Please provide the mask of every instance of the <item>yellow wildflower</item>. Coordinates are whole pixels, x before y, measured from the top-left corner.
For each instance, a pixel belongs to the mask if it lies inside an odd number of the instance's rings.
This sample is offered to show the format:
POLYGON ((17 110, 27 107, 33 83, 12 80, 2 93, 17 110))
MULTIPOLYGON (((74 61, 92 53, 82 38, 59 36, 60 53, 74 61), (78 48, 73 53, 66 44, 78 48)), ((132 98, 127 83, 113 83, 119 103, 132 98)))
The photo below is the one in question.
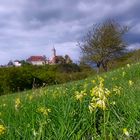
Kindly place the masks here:
POLYGON ((83 97, 87 95, 84 91, 79 92, 77 91, 75 96, 76 100, 82 101, 83 97))
POLYGON ((134 82, 130 80, 128 81, 130 86, 131 86, 135 83, 134 82))
POLYGON ((31 94, 29 97, 30 102, 33 98, 33 96, 31 94))
POLYGON ((20 98, 17 98, 15 101, 15 109, 18 109, 21 104, 20 98))
POLYGON ((117 77, 112 77, 112 81, 113 81, 117 80, 117 77))
POLYGON ((81 101, 83 97, 83 95, 82 94, 78 94, 74 97, 76 97, 76 100, 80 100, 81 101))
POLYGON ((97 107, 102 109, 103 110, 107 109, 106 108, 106 105, 104 100, 98 100, 97 103, 97 107))
POLYGON ((4 107, 7 105, 4 103, 3 106, 4 107))
POLYGON ((2 125, 0 125, 0 136, 4 134, 6 130, 6 128, 2 125))
POLYGON ((114 105, 117 103, 114 101, 109 104, 114 105))
POLYGON ((130 64, 127 64, 128 69, 130 66, 130 64))
POLYGON ((91 89, 93 90, 89 91, 91 92, 91 96, 93 96, 91 100, 91 102, 89 106, 89 108, 90 112, 91 112, 97 108, 99 108, 103 110, 105 110, 107 106, 106 105, 108 101, 107 97, 108 99, 108 97, 111 93, 108 89, 104 87, 104 82, 103 84, 104 80, 102 77, 98 77, 99 83, 99 85, 98 85, 91 89))
POLYGON ((48 116, 48 113, 52 111, 51 110, 45 107, 41 107, 37 109, 38 112, 44 114, 42 115, 48 116))
POLYGON ((114 90, 115 94, 120 95, 121 93, 121 89, 123 88, 116 86, 113 88, 113 92, 114 90))
POLYGON ((97 105, 93 103, 90 103, 89 108, 90 113, 92 113, 97 107, 97 105))
POLYGON ((123 130, 123 134, 129 137, 129 133, 127 129, 128 128, 124 128, 123 130))
POLYGON ((126 74, 125 70, 124 72, 123 70, 122 76, 124 77, 126 74))
POLYGON ((92 80, 92 83, 95 84, 97 82, 94 80, 92 80))

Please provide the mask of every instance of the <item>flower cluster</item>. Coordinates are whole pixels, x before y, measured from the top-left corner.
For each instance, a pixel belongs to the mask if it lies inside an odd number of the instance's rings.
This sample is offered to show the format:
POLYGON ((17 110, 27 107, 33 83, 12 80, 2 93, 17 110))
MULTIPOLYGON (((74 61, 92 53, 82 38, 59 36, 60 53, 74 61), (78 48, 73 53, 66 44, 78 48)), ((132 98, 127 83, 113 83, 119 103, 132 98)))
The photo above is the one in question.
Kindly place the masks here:
POLYGON ((82 101, 83 97, 87 95, 85 92, 86 91, 82 91, 80 92, 76 91, 76 95, 75 96, 76 100, 82 101))
POLYGON ((115 95, 120 95, 121 93, 122 88, 117 86, 116 85, 113 89, 113 92, 115 92, 115 95))
POLYGON ((51 112, 51 109, 45 107, 41 107, 37 109, 37 113, 38 112, 46 116, 48 116, 49 112, 51 112))
POLYGON ((21 104, 20 98, 16 98, 15 103, 15 108, 17 111, 20 106, 21 104))
POLYGON ((102 77, 98 77, 99 85, 98 85, 93 88, 92 88, 91 92, 91 96, 92 96, 91 102, 89 106, 90 113, 91 112, 92 112, 97 108, 101 108, 99 109, 105 110, 107 106, 108 98, 109 94, 110 96, 110 91, 106 88, 104 86, 104 79, 102 77))
POLYGON ((6 128, 2 125, 0 125, 0 136, 4 134, 6 130, 6 128))

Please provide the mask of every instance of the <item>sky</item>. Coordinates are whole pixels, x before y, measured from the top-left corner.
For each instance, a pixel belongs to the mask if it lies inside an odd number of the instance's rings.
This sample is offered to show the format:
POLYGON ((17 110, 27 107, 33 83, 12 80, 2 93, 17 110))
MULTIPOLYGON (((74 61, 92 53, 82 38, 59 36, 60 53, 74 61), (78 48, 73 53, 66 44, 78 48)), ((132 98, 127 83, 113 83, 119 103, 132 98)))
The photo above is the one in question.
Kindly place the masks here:
POLYGON ((19 60, 26 59, 33 55, 45 55, 49 58, 53 57, 52 56, 52 48, 55 47, 56 49, 57 55, 63 55, 68 54, 76 63, 79 59, 80 55, 80 50, 77 44, 87 32, 91 26, 97 23, 100 23, 107 19, 113 19, 122 25, 126 25, 131 28, 126 37, 128 44, 128 49, 140 48, 140 15, 139 17, 140 9, 140 0, 0 0, 0 64, 7 64, 11 60, 19 60))

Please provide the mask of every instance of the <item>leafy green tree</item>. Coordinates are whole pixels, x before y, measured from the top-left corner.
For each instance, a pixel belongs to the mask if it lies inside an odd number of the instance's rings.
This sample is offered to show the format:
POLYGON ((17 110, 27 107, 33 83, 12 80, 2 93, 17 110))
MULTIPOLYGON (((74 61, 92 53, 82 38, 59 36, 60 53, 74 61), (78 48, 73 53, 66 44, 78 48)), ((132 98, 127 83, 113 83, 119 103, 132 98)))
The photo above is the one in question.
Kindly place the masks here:
POLYGON ((128 31, 128 27, 124 26, 122 26, 114 21, 112 20, 108 20, 100 24, 96 25, 92 27, 92 28, 84 38, 83 42, 80 44, 79 42, 79 45, 82 51, 82 56, 81 60, 83 60, 87 63, 96 63, 98 70, 99 72, 101 65, 106 72, 108 69, 108 64, 110 61, 111 60, 121 55, 124 51, 126 47, 126 44, 123 37, 126 32, 128 31))

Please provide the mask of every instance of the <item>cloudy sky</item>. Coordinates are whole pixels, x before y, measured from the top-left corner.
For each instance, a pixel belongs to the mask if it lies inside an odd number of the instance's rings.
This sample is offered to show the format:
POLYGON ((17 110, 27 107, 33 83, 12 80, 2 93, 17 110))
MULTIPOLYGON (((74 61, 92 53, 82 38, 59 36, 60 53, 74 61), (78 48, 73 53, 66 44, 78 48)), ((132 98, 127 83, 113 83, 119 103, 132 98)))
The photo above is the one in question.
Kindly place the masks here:
POLYGON ((112 18, 121 24, 126 25, 132 28, 127 35, 128 45, 129 43, 129 48, 140 48, 140 15, 139 17, 140 9, 140 0, 0 0, 0 64, 6 64, 9 60, 22 59, 26 59, 32 55, 45 55, 50 58, 52 55, 52 51, 53 45, 56 49, 58 55, 63 55, 68 54, 76 61, 78 60, 80 51, 77 46, 77 42, 81 40, 82 36, 84 36, 87 31, 91 25, 104 21, 105 19, 112 18))

